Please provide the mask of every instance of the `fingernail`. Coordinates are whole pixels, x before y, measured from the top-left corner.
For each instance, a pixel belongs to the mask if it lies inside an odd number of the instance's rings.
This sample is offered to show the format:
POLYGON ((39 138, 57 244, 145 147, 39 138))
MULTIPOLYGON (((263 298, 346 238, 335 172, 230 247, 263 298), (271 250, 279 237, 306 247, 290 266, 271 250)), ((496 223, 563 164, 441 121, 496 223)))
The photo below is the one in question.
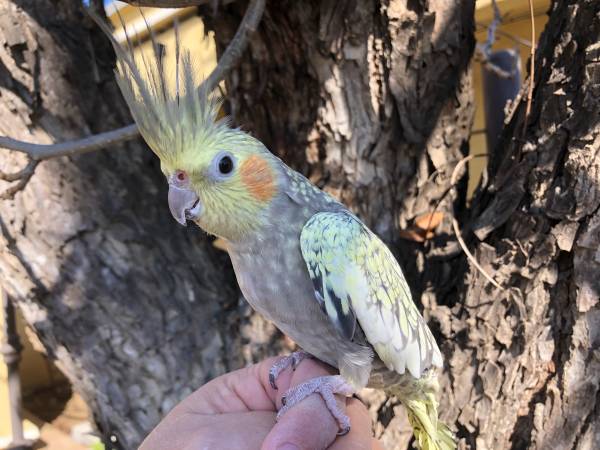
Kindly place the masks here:
POLYGON ((300 448, 295 444, 287 442, 282 444, 277 447, 277 450, 300 450, 300 448))

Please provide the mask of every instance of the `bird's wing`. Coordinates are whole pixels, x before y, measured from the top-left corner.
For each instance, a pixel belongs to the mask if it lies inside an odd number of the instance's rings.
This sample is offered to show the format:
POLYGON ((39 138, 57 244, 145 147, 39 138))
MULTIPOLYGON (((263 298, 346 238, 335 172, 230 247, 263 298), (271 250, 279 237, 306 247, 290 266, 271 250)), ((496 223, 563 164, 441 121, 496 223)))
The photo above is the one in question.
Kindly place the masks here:
POLYGON ((301 231, 301 250, 315 289, 315 297, 331 321, 345 338, 352 339, 357 321, 379 357, 390 369, 402 374, 407 369, 417 379, 431 365, 442 367, 442 358, 438 347, 427 325, 412 300, 410 291, 399 265, 391 252, 383 242, 353 215, 345 212, 325 212, 312 215, 301 231))

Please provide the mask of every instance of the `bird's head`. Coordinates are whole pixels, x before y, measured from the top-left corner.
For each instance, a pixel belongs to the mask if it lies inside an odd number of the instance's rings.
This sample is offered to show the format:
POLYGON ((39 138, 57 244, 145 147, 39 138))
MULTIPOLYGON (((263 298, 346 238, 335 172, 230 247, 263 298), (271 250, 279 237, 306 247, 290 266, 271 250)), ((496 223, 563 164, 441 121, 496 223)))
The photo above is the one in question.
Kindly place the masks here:
POLYGON ((113 41, 117 55, 117 81, 143 137, 149 146, 160 159, 161 167, 169 186, 168 201, 171 214, 182 226, 190 219, 209 233, 231 240, 236 240, 266 224, 266 214, 278 192, 278 160, 257 140, 241 130, 231 127, 226 119, 219 118, 220 102, 197 81, 189 53, 176 50, 175 63, 171 65, 173 73, 168 73, 159 52, 155 51, 153 57, 145 56, 140 68, 134 57, 132 48, 124 49, 113 41))
POLYGON ((164 155, 161 159, 161 168, 167 179, 169 186, 168 201, 171 214, 180 224, 185 225, 188 219, 194 222, 210 233, 232 240, 240 239, 244 234, 260 228, 267 220, 265 215, 278 192, 278 177, 275 159, 263 146, 260 142, 238 130, 227 129, 223 128, 210 139, 191 142, 184 150, 174 155, 164 155))

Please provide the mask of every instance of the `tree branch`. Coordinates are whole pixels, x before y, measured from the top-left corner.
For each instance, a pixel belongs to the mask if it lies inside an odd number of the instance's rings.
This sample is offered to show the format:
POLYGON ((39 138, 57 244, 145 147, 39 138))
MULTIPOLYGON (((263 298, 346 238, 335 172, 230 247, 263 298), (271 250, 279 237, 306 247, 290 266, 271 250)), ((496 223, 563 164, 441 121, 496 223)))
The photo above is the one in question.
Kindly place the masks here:
POLYGON ((30 159, 25 168, 15 173, 7 173, 0 171, 0 179, 9 182, 18 180, 18 182, 8 188, 0 194, 0 200, 12 199, 16 193, 24 188, 32 176, 40 160, 36 160, 30 159))
POLYGON ((80 139, 56 144, 40 144, 30 143, 13 139, 8 137, 0 136, 0 147, 21 152, 26 154, 33 160, 41 160, 55 157, 85 153, 121 143, 134 138, 139 134, 136 123, 121 128, 101 133, 80 139))
MULTIPOLYGON (((0 136, 0 148, 22 152, 28 155, 29 161, 26 168, 16 173, 8 174, 0 171, 0 179, 6 181, 19 181, 1 194, 0 199, 12 198, 14 194, 23 188, 32 176, 38 162, 45 159, 56 157, 81 154, 116 145, 139 136, 138 126, 134 123, 124 127, 90 136, 81 139, 55 144, 38 144, 21 141, 4 136, 0 136)), ((214 89, 218 84, 239 61, 247 46, 249 36, 256 30, 264 12, 266 0, 251 0, 235 35, 223 54, 214 70, 204 82, 210 90, 214 89)), ((178 0, 169 2, 158 0, 132 0, 127 2, 142 6, 160 6, 164 7, 191 6, 207 2, 207 0, 178 0)))
POLYGON ((264 11, 266 0, 251 0, 244 16, 232 40, 221 57, 217 66, 212 72, 206 81, 210 89, 214 88, 239 61, 247 46, 249 36, 256 30, 261 19, 264 11))

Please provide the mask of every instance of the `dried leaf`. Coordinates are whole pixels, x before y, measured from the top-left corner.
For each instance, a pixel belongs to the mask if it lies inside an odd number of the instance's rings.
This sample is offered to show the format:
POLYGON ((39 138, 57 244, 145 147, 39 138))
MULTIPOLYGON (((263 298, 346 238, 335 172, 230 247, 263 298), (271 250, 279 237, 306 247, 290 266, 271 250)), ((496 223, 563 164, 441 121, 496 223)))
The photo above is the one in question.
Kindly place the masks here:
POLYGON ((418 228, 422 230, 431 231, 435 229, 442 221, 444 217, 444 213, 437 211, 432 213, 428 213, 418 216, 414 221, 414 225, 418 228))
POLYGON ((409 240, 414 242, 418 242, 420 243, 433 238, 435 234, 431 231, 427 231, 414 228, 403 230, 399 230, 399 236, 403 239, 409 240))

